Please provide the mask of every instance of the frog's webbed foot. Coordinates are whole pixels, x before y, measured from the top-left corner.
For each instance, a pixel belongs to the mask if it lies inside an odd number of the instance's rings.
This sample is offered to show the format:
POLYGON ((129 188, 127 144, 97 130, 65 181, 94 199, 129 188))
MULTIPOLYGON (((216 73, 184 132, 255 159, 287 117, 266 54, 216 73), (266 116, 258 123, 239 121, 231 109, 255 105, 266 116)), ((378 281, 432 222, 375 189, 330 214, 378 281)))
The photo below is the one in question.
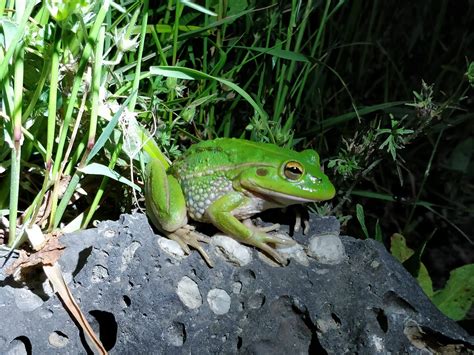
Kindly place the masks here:
POLYGON ((177 242, 186 254, 190 254, 189 246, 190 246, 198 251, 209 266, 212 267, 215 266, 206 252, 202 247, 200 242, 210 243, 210 237, 195 231, 195 227, 188 225, 184 226, 169 234, 168 233, 168 238, 177 242))
POLYGON ((287 259, 277 252, 273 246, 281 246, 286 247, 295 245, 296 242, 292 239, 286 238, 280 235, 270 235, 266 233, 268 232, 278 230, 280 226, 279 224, 274 224, 270 226, 266 227, 258 227, 254 225, 249 219, 242 221, 244 225, 248 227, 253 233, 251 239, 244 241, 247 243, 255 246, 265 252, 282 265, 287 265, 287 259))

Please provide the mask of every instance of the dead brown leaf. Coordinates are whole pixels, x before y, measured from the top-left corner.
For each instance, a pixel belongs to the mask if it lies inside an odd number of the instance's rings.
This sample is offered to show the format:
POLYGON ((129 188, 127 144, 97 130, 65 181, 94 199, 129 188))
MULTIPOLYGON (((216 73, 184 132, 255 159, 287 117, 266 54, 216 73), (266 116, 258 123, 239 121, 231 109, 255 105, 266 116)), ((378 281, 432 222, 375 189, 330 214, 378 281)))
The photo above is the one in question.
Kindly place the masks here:
POLYGON ((53 265, 57 261, 58 261, 64 251, 65 246, 60 243, 57 235, 50 234, 49 237, 41 248, 41 249, 36 252, 32 253, 28 253, 24 250, 20 250, 20 255, 18 259, 9 267, 5 271, 5 275, 12 275, 24 268, 30 267, 36 265, 53 265))

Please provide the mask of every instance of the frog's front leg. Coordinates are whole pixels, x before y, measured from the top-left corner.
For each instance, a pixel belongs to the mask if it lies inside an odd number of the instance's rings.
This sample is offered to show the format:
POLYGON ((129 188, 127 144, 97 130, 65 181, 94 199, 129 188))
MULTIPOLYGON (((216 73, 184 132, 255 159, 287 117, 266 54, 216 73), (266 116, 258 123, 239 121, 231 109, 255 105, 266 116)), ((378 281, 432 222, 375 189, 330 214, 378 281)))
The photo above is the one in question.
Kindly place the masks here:
POLYGON ((185 199, 180 185, 176 178, 171 175, 167 175, 165 167, 157 160, 153 160, 147 167, 147 178, 145 184, 145 200, 147 213, 155 226, 164 233, 169 238, 176 241, 188 255, 190 251, 188 245, 198 250, 201 255, 211 268, 213 265, 209 257, 202 247, 199 242, 202 241, 208 242, 210 238, 195 231, 194 228, 187 224, 187 213, 185 199))
POLYGON ((219 229, 240 242, 254 246, 262 250, 271 256, 282 265, 286 264, 287 260, 283 257, 272 247, 268 244, 285 245, 293 244, 292 242, 277 236, 273 236, 269 235, 261 229, 247 226, 235 217, 232 212, 239 208, 244 206, 250 202, 249 198, 237 192, 230 192, 213 202, 208 208, 206 212, 212 223, 219 229))

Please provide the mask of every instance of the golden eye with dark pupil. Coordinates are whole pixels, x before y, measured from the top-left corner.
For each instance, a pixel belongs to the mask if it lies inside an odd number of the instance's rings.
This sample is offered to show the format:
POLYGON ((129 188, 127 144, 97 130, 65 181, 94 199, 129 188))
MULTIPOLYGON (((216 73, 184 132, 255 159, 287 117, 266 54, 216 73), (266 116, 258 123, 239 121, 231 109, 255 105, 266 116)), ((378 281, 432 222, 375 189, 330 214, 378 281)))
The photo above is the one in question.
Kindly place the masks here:
POLYGON ((296 162, 287 162, 284 168, 284 174, 288 179, 293 180, 297 180, 302 176, 303 172, 303 168, 300 163, 296 162))

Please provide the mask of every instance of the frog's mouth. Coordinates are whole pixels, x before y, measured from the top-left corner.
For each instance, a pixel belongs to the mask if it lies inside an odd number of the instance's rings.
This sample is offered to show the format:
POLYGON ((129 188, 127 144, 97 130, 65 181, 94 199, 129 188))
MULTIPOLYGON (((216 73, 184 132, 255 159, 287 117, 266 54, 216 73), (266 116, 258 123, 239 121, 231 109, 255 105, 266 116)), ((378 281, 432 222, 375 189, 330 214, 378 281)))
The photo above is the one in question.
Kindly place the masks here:
POLYGON ((263 200, 266 200, 278 206, 287 206, 295 204, 301 204, 311 202, 317 202, 322 200, 317 199, 298 196, 286 194, 265 188, 260 187, 253 184, 251 185, 246 185, 245 188, 255 196, 263 200))

